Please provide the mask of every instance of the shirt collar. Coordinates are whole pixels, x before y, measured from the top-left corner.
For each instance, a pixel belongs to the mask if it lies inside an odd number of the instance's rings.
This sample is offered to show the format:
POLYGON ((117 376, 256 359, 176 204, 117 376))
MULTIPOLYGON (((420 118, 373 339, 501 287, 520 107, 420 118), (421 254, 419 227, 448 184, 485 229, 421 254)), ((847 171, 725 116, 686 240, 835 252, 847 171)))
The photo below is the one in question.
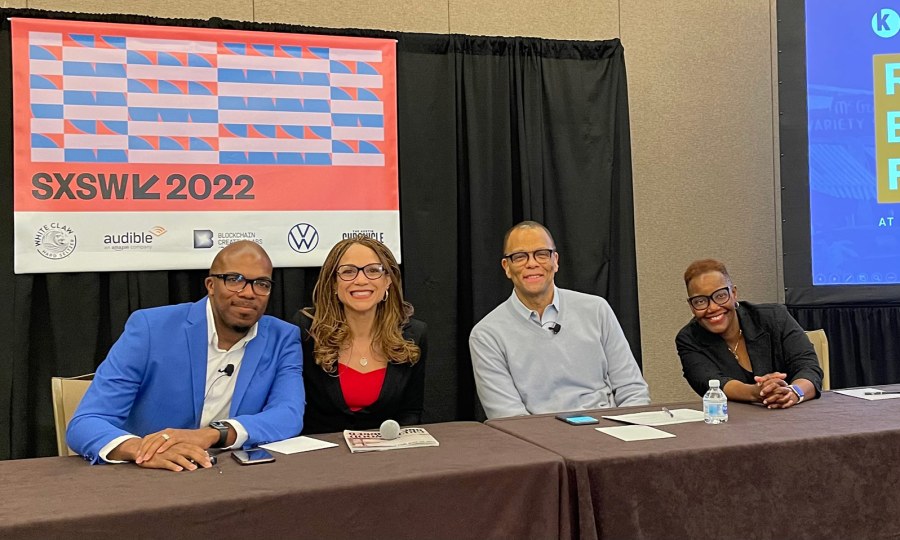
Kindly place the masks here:
MULTIPOLYGON (((214 317, 209 297, 206 298, 206 315, 208 326, 208 344, 212 346, 213 348, 218 349, 218 338, 217 331, 215 326, 214 317)), ((236 342, 234 346, 230 350, 237 350, 246 346, 249 341, 256 337, 258 329, 258 320, 248 331, 246 335, 236 342)))
MULTIPOLYGON (((541 316, 537 312, 525 306, 516 294, 514 289, 511 296, 514 310, 527 320, 534 320, 540 324, 541 320, 541 316)), ((551 308, 557 316, 560 311, 559 306, 559 299, 558 288, 554 284, 553 293, 553 297, 550 304, 544 309, 545 319, 546 319, 547 310, 551 308)), ((555 316, 552 320, 556 320, 555 316)))

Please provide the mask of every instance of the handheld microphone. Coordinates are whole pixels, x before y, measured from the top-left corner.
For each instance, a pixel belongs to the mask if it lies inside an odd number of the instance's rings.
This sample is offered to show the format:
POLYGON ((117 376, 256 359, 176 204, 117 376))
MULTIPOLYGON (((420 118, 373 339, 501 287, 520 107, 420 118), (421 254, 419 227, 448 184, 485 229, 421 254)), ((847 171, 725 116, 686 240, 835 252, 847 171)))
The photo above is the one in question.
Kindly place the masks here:
POLYGON ((225 366, 225 368, 216 371, 220 372, 218 373, 224 373, 226 377, 227 375, 229 378, 233 374, 235 369, 234 365, 229 363, 229 364, 225 366))
POLYGON ((389 419, 383 422, 380 427, 380 434, 382 439, 387 440, 392 440, 398 438, 400 433, 400 426, 395 420, 389 419))

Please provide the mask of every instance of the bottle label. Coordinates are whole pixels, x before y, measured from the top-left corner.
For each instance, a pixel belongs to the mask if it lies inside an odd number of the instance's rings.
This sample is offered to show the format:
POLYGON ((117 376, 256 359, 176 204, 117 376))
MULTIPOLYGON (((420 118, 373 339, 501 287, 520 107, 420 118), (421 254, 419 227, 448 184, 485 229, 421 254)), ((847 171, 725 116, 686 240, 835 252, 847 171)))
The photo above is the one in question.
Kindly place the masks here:
POLYGON ((727 417, 728 412, 727 407, 727 402, 722 403, 712 402, 707 402, 704 404, 705 412, 705 416, 713 418, 718 418, 727 417))

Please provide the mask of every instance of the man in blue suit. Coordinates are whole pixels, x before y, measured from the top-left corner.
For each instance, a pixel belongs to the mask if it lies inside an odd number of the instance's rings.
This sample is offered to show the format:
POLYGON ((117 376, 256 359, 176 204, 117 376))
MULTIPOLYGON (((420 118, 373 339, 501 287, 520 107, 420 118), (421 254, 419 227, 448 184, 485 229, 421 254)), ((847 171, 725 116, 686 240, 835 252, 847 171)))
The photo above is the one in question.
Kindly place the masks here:
POLYGON ((264 314, 272 287, 272 264, 266 252, 256 243, 244 241, 228 245, 216 255, 205 283, 209 296, 198 302, 134 311, 122 334, 101 365, 67 429, 67 445, 93 463, 134 461, 138 466, 179 471, 212 466, 206 449, 254 446, 295 436, 301 431, 305 402, 301 371, 302 361, 297 327, 264 314))

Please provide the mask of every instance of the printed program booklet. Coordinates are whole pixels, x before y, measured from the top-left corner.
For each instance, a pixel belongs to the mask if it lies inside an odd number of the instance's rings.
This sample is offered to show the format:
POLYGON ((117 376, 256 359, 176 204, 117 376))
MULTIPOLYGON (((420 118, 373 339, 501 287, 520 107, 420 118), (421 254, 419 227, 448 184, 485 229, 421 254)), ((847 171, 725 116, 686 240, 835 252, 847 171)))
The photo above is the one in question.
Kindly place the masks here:
POLYGON ((425 447, 434 447, 439 446, 438 441, 423 428, 417 427, 401 428, 398 438, 391 440, 386 440, 382 438, 379 430, 357 431, 346 430, 343 432, 345 441, 352 453, 381 451, 408 448, 425 447))

